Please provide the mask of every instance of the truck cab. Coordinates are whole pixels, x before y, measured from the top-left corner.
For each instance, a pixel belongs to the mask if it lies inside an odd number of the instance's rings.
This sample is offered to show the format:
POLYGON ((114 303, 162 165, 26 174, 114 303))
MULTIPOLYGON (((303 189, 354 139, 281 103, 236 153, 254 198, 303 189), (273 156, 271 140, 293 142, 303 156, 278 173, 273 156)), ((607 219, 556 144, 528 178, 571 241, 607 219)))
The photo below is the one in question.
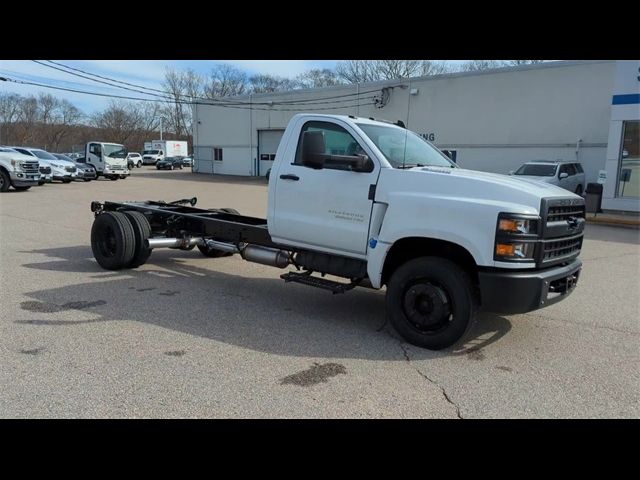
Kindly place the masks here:
POLYGON ((164 159, 164 150, 160 148, 156 148, 144 149, 142 156, 142 163, 145 165, 156 165, 157 162, 164 159))
POLYGON ((353 116, 298 114, 291 119, 280 142, 269 180, 267 219, 246 217, 229 208, 195 209, 196 198, 171 202, 93 202, 92 209, 97 216, 92 231, 92 249, 99 264, 108 269, 132 268, 146 262, 152 249, 162 247, 192 249, 195 244, 207 258, 237 253, 245 260, 282 268, 293 265, 297 269, 281 275, 284 280, 341 293, 356 287, 386 288, 386 312, 393 326, 407 342, 430 349, 448 348, 466 334, 478 309, 505 314, 526 313, 565 299, 575 289, 581 270, 580 252, 585 224, 585 199, 554 185, 461 168, 425 139, 398 124, 353 116), (125 238, 139 238, 130 246, 125 238))
POLYGON ((128 152, 125 146, 119 144, 93 141, 95 142, 88 142, 85 147, 85 163, 92 166, 96 171, 96 177, 103 176, 112 180, 123 179, 127 178, 130 174, 127 159, 128 152))

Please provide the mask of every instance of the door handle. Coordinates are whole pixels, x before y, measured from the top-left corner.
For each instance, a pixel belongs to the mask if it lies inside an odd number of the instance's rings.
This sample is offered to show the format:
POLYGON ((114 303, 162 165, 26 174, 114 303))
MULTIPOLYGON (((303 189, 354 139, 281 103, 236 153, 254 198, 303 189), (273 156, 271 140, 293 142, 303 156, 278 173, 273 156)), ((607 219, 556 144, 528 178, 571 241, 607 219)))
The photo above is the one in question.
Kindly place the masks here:
POLYGON ((298 181, 299 179, 299 177, 297 175, 291 174, 282 174, 284 175, 280 175, 280 179, 298 181))

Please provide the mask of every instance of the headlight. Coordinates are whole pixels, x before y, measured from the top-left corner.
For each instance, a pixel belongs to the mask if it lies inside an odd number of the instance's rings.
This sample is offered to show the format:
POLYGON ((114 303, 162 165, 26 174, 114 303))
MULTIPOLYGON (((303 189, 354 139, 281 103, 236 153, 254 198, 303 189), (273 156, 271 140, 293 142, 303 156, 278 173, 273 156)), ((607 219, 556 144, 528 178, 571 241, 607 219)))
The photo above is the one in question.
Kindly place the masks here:
POLYGON ((529 262, 535 260, 536 245, 539 239, 538 232, 538 228, 540 224, 540 218, 533 215, 528 215, 505 213, 499 213, 498 218, 495 237, 494 260, 499 261, 524 262, 529 262))
POLYGON ((500 218, 498 224, 498 231, 500 232, 516 234, 535 234, 537 231, 537 220, 527 219, 504 218, 500 218))

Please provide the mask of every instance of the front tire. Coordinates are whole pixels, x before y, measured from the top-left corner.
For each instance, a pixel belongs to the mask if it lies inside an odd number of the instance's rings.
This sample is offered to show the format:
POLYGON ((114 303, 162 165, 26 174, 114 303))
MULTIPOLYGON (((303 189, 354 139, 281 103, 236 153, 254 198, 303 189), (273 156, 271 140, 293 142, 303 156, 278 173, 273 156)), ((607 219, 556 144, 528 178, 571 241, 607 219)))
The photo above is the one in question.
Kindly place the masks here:
POLYGON ((138 161, 136 165, 138 167, 136 168, 141 168, 142 166, 142 162, 140 161, 138 161))
POLYGON ((118 270, 128 266, 134 257, 136 244, 134 229, 129 219, 124 213, 118 212, 104 212, 96 217, 92 226, 91 235, 91 246, 94 257, 101 267, 108 270, 118 270))
POLYGON ((398 268, 392 275, 387 286, 386 303, 387 313, 394 328, 403 338, 413 345, 433 350, 438 350, 449 347, 462 338, 471 326, 475 310, 474 289, 468 274, 456 264, 448 260, 436 257, 422 257, 409 261, 398 268))
POLYGON ((65 178, 61 180, 63 181, 62 182, 66 184, 72 183, 70 182, 73 180, 65 178))

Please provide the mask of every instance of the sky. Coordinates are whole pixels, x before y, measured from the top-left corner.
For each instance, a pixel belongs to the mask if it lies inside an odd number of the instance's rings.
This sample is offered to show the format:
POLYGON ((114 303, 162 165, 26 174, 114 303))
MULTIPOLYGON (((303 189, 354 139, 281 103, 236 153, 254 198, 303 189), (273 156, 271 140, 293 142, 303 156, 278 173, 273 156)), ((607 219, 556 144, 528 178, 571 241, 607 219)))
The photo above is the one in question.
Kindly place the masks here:
MULTIPOLYGON (((160 88, 166 68, 186 69, 190 68, 203 75, 208 75, 214 65, 226 63, 241 69, 249 75, 261 73, 287 77, 294 77, 312 68, 334 68, 338 62, 334 60, 195 60, 53 60, 64 65, 113 79, 153 88, 160 88)), ((45 84, 54 84, 61 87, 110 94, 130 96, 140 96, 139 94, 109 86, 62 72, 30 60, 0 60, 0 77, 7 77, 13 79, 45 84)), ((48 92, 70 101, 87 115, 102 109, 108 104, 108 98, 7 82, 0 82, 0 92, 13 92, 25 95, 37 95, 41 92, 48 92)), ((446 61, 454 64, 462 61, 446 61)))

